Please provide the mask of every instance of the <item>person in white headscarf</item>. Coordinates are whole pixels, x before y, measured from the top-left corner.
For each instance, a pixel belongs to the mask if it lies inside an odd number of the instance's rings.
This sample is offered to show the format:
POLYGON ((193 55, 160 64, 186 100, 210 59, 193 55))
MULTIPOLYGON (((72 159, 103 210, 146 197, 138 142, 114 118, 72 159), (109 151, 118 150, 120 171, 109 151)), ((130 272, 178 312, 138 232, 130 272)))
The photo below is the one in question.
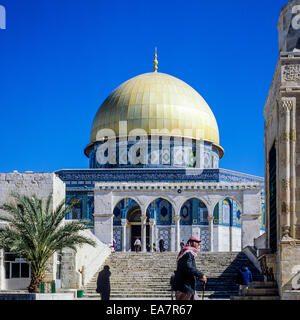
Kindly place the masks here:
POLYGON ((175 273, 174 285, 176 292, 175 294, 176 300, 197 300, 199 299, 195 289, 196 287, 196 279, 200 280, 206 283, 207 279, 203 273, 196 268, 195 257, 197 256, 201 241, 198 237, 192 236, 188 241, 185 247, 182 248, 177 257, 177 269, 175 273))

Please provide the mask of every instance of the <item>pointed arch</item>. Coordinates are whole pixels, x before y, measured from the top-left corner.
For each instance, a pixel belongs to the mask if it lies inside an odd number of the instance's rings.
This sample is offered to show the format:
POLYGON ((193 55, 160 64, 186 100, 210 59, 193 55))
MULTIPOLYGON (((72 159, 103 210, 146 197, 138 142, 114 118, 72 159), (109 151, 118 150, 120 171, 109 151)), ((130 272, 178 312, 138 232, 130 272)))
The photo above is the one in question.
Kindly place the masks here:
POLYGON ((181 219, 180 224, 185 225, 190 225, 194 224, 203 225, 208 225, 208 209, 204 201, 197 197, 191 197, 187 199, 186 199, 184 203, 182 205, 180 209, 180 215, 181 219))
POLYGON ((229 226, 241 227, 241 213, 242 215, 241 207, 240 203, 233 197, 229 196, 227 196, 222 199, 218 201, 214 208, 214 213, 213 211, 214 219, 214 224, 229 226))
MULTIPOLYGON (((141 208, 137 202, 133 199, 130 197, 126 197, 121 199, 120 199, 114 207, 113 212, 113 224, 116 225, 121 225, 121 220, 123 219, 127 219, 128 213, 132 213, 133 211, 137 211, 141 212, 141 208)), ((133 216, 130 217, 133 218, 133 216)))
POLYGON ((146 211, 149 216, 149 218, 155 219, 157 225, 171 225, 173 220, 174 213, 174 209, 172 203, 167 199, 163 197, 156 197, 158 198, 153 199, 148 206, 146 211))

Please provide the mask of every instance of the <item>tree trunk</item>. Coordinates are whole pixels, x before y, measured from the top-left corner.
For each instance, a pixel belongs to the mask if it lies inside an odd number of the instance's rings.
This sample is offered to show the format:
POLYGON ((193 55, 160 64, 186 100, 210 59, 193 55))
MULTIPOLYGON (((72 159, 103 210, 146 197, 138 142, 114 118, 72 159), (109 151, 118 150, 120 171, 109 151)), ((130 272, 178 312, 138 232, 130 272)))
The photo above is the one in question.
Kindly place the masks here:
POLYGON ((39 273, 34 273, 33 271, 30 284, 28 288, 28 292, 31 293, 39 293, 39 285, 41 281, 42 278, 39 273))

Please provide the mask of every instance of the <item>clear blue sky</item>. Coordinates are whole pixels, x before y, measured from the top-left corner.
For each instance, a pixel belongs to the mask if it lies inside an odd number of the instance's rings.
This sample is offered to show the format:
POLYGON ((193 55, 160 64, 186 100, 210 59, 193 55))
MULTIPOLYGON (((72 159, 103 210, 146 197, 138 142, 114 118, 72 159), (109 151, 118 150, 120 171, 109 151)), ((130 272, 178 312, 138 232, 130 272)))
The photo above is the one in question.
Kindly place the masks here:
POLYGON ((0 4, 6 6, 7 18, 7 30, 0 30, 0 106, 1 110, 0 141, 0 172, 10 172, 14 170, 51 171, 66 168, 88 168, 88 160, 82 152, 88 143, 92 122, 98 108, 111 91, 123 82, 136 75, 152 71, 154 47, 158 47, 159 71, 179 78, 190 85, 201 94, 210 106, 218 122, 221 144, 225 150, 225 155, 220 163, 220 167, 257 175, 264 176, 264 153, 263 146, 264 126, 263 109, 278 57, 278 46, 277 23, 281 8, 289 1, 285 0, 255 0, 251 1, 231 0, 204 1, 200 0, 104 0, 0 0, 0 4))

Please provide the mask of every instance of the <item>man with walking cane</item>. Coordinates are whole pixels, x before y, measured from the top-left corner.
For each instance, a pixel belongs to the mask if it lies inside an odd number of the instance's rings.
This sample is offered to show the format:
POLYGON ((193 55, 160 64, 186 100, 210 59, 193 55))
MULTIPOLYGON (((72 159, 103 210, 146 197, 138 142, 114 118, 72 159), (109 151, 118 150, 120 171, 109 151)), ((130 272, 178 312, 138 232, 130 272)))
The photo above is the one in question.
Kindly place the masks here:
POLYGON ((192 236, 188 241, 186 245, 179 253, 177 259, 177 269, 175 275, 174 284, 176 291, 175 296, 177 300, 199 300, 198 296, 195 290, 196 286, 196 280, 198 279, 204 282, 203 293, 204 295, 205 286, 207 279, 196 267, 195 261, 195 257, 197 256, 201 241, 198 237, 192 236))

